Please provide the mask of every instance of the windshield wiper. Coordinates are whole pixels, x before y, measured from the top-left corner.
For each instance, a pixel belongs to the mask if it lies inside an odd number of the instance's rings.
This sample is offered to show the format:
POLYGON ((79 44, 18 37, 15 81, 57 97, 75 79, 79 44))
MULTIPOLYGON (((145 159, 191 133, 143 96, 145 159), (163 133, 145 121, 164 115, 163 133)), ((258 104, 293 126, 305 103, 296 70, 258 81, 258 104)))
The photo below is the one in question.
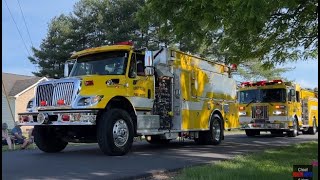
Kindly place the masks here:
POLYGON ((252 103, 256 101, 256 99, 252 99, 246 106, 246 107, 250 105, 252 103))

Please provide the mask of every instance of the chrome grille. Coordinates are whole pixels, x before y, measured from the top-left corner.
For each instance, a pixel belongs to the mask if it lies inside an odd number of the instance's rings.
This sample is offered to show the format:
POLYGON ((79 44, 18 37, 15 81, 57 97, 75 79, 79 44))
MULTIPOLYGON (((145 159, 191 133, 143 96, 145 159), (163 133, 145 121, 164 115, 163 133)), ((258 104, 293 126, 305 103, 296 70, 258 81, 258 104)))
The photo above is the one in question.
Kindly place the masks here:
POLYGON ((268 116, 268 106, 252 106, 252 119, 266 119, 270 118, 268 116))
POLYGON ((47 101, 47 106, 57 106, 57 101, 61 99, 63 99, 65 103, 65 105, 71 105, 73 93, 74 91, 74 83, 72 82, 59 82, 61 83, 57 83, 55 86, 52 84, 46 84, 40 85, 37 87, 36 96, 36 106, 40 106, 40 102, 43 101, 47 101))
POLYGON ((43 101, 47 101, 47 105, 50 106, 52 106, 52 102, 54 86, 51 84, 46 84, 44 85, 40 85, 37 87, 36 94, 36 106, 40 106, 40 102, 43 101))

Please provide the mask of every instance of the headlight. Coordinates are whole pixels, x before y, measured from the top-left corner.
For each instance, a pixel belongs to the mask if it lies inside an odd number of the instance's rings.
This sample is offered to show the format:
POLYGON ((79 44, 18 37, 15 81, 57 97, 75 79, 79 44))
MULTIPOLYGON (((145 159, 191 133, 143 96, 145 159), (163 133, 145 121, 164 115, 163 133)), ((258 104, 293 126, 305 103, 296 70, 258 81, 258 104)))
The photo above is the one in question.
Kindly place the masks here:
POLYGON ((101 99, 105 96, 101 95, 97 95, 95 96, 81 97, 78 101, 77 106, 92 106, 96 104, 101 101, 101 99))
POLYGON ((273 111, 273 115, 285 115, 287 113, 285 111, 281 111, 277 110, 278 111, 273 111))
POLYGON ((246 112, 239 112, 239 116, 246 116, 246 112))

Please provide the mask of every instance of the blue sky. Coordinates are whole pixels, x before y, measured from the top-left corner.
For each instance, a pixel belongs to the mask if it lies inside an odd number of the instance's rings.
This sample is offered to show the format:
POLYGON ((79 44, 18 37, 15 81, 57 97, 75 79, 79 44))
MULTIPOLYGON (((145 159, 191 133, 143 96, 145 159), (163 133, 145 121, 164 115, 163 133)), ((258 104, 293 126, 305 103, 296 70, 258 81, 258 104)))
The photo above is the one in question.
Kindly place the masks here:
MULTIPOLYGON (((10 16, 9 12, 4 1, 2 1, 2 71, 4 72, 27 75, 32 75, 31 71, 36 71, 35 65, 31 64, 28 59, 28 53, 25 48, 13 21, 10 16)), ((77 0, 61 0, 49 1, 31 0, 25 1, 19 0, 22 9, 25 17, 32 41, 35 47, 38 48, 43 38, 45 38, 47 32, 48 24, 53 17, 63 13, 67 14, 72 11, 74 3, 79 1, 77 0)), ((290 80, 294 80, 299 83, 304 87, 313 88, 318 86, 318 60, 310 60, 308 61, 299 61, 296 63, 290 63, 283 65, 287 67, 296 67, 293 71, 285 73, 284 76, 290 80)), ((30 53, 32 53, 30 47, 32 46, 28 36, 18 4, 17 0, 6 0, 13 16, 18 26, 24 40, 25 41, 30 53)))
MULTIPOLYGON (((18 3, 18 0, 2 0, 2 67, 2 71, 12 73, 27 75, 32 75, 31 71, 36 71, 36 67, 28 60, 28 53, 25 47, 17 29, 11 17, 8 9, 4 1, 6 1, 19 29, 26 44, 29 49, 29 52, 32 53, 31 48, 31 44, 23 19, 18 3)), ((73 5, 79 0, 56 0, 52 1, 30 0, 19 0, 32 40, 33 44, 38 49, 42 40, 42 39, 46 37, 49 22, 53 18, 63 13, 67 14, 73 10, 73 5)))

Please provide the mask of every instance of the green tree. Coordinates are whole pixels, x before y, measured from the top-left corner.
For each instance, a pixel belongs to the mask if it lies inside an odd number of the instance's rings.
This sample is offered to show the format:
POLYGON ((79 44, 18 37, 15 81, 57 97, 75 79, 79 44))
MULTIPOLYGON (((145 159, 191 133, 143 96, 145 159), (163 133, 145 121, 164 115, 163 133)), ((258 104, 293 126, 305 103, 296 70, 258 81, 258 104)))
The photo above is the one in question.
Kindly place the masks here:
POLYGON ((140 7, 144 5, 144 0, 114 0, 110 1, 106 0, 82 0, 75 4, 73 12, 68 15, 61 15, 56 17, 50 22, 47 35, 42 42, 39 49, 33 47, 33 56, 28 59, 33 63, 39 65, 39 72, 33 72, 36 76, 59 77, 63 77, 63 64, 70 56, 72 52, 82 50, 86 48, 112 44, 116 42, 131 40, 136 42, 138 44, 148 44, 142 41, 146 40, 141 37, 141 32, 138 23, 135 19, 135 14, 140 7))
POLYGON ((307 0, 303 1, 299 0, 280 1, 256 0, 228 0, 224 1, 214 0, 187 0, 178 0, 174 1, 166 0, 149 0, 145 7, 149 9, 149 13, 157 16, 160 22, 165 22, 170 24, 174 33, 178 39, 184 37, 189 34, 188 39, 192 42, 196 42, 203 45, 203 49, 209 53, 215 53, 222 56, 225 61, 239 63, 256 59, 263 62, 264 65, 269 65, 283 63, 287 61, 302 59, 315 58, 318 52, 318 40, 317 36, 318 16, 318 2, 315 0, 307 0))
POLYGON ((274 66, 270 68, 263 65, 263 63, 256 59, 255 59, 241 64, 238 69, 237 74, 241 79, 243 81, 250 81, 269 80, 280 79, 288 81, 283 77, 283 73, 293 70, 293 68, 281 67, 276 67, 274 66))
POLYGON ((39 76, 44 76, 53 78, 57 77, 61 77, 63 74, 63 64, 70 56, 75 47, 75 42, 73 36, 73 26, 71 22, 71 18, 65 15, 61 15, 54 18, 51 22, 49 26, 47 36, 42 42, 39 49, 33 48, 32 49, 34 55, 28 59, 34 64, 37 64, 40 68, 39 72, 33 72, 34 75, 39 76))

